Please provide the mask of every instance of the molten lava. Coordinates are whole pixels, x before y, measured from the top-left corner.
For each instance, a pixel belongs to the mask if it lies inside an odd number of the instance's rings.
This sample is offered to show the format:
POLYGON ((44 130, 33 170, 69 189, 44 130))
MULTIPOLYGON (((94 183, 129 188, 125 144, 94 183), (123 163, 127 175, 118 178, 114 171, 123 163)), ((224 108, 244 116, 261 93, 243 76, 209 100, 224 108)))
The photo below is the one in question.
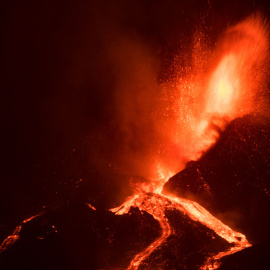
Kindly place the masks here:
POLYGON ((210 81, 208 102, 206 106, 206 113, 216 113, 222 115, 226 114, 227 115, 231 115, 235 108, 235 104, 239 97, 239 80, 237 72, 235 65, 237 60, 233 55, 227 55, 222 59, 217 68, 213 74, 210 81))
POLYGON ((28 218, 22 221, 20 225, 17 226, 11 235, 10 235, 6 238, 4 240, 0 246, 0 253, 1 253, 11 247, 14 243, 20 239, 20 232, 22 228, 23 225, 40 216, 44 214, 44 212, 41 212, 41 213, 28 218))
MULTIPOLYGON (((250 244, 244 235, 233 230, 224 224, 196 202, 173 196, 162 194, 162 187, 169 177, 175 174, 179 168, 179 163, 197 159, 216 142, 220 132, 225 129, 227 123, 237 117, 250 113, 255 113, 264 108, 260 90, 264 88, 265 80, 265 73, 268 69, 267 63, 268 51, 268 45, 267 32, 261 20, 257 17, 252 17, 229 29, 226 33, 220 49, 217 54, 218 61, 214 65, 212 70, 208 75, 204 74, 200 62, 205 62, 200 58, 202 51, 197 42, 194 58, 195 71, 189 72, 190 77, 179 76, 178 80, 175 84, 173 89, 177 92, 174 97, 179 97, 173 101, 172 107, 166 107, 166 114, 163 118, 163 125, 157 124, 157 128, 171 144, 166 151, 161 151, 152 164, 155 177, 150 183, 132 183, 134 187, 134 195, 130 197, 120 206, 109 210, 117 215, 128 214, 131 207, 135 207, 152 215, 159 223, 162 231, 160 236, 146 248, 137 254, 130 263, 128 269, 137 270, 146 259, 172 235, 173 229, 166 215, 166 210, 176 210, 188 216, 191 220, 199 222, 233 245, 230 249, 209 257, 201 269, 216 269, 219 265, 218 259, 250 246, 250 244), (172 159, 168 154, 160 158, 168 149, 174 154, 172 159)), ((18 240, 22 225, 39 216, 37 215, 23 221, 15 230, 12 235, 5 239, 0 248, 0 252, 4 251, 18 240)), ((170 85, 164 85, 164 92, 172 93, 170 85)), ((87 204, 93 210, 97 210, 92 204, 87 204)))
POLYGON ((234 253, 244 248, 251 246, 244 235, 234 231, 213 216, 205 209, 197 203, 192 201, 172 196, 166 196, 160 193, 141 192, 130 197, 121 205, 110 210, 118 215, 128 214, 131 207, 138 207, 141 211, 145 211, 153 216, 160 224, 163 233, 152 243, 145 249, 136 255, 133 260, 132 260, 128 269, 133 270, 138 269, 142 261, 149 257, 151 253, 164 243, 168 237, 172 234, 173 230, 166 216, 165 211, 171 209, 177 210, 189 216, 192 220, 200 222, 230 243, 234 243, 235 246, 224 252, 220 252, 215 256, 210 258, 201 269, 216 269, 219 265, 217 260, 224 256, 234 253))
MULTIPOLYGON (((229 29, 221 43, 221 48, 217 53, 219 60, 215 65, 210 75, 202 75, 201 71, 196 70, 195 75, 190 78, 180 78, 176 88, 180 91, 177 101, 172 107, 177 117, 172 120, 167 118, 170 123, 167 127, 170 134, 169 138, 176 149, 182 153, 182 157, 188 161, 197 159, 216 142, 220 132, 225 129, 227 123, 232 120, 248 113, 255 113, 263 108, 263 102, 259 94, 265 83, 265 73, 268 68, 266 63, 268 52, 267 31, 260 18, 254 16, 229 29)), ((209 258, 200 269, 215 269, 219 266, 218 259, 250 246, 250 244, 244 235, 231 229, 216 218, 196 202, 175 197, 162 195, 161 190, 165 180, 154 182, 150 185, 141 185, 135 194, 127 199, 121 206, 111 209, 117 215, 127 214, 132 206, 149 213, 159 222, 162 232, 160 236, 144 250, 135 256, 128 269, 138 269, 141 263, 171 235, 173 230, 166 216, 166 209, 175 209, 189 216, 192 220, 200 222, 213 231, 228 242, 235 245, 229 249, 209 258)), ((171 168, 168 162, 164 160, 163 164, 159 160, 156 172, 157 178, 162 179, 166 178, 175 168, 171 168)), ((197 54, 195 64, 200 64, 201 59, 197 54)), ((166 91, 170 88, 166 85, 166 91)))
POLYGON ((157 118, 157 133, 161 133, 166 143, 158 155, 157 162, 175 172, 183 169, 186 163, 191 160, 196 160, 216 142, 220 132, 224 130, 230 120, 252 113, 263 113, 268 106, 265 102, 264 92, 267 87, 267 79, 269 67, 268 59, 269 53, 268 32, 266 24, 258 15, 254 15, 225 31, 213 54, 208 47, 205 35, 197 31, 194 37, 194 47, 190 53, 191 62, 189 66, 182 67, 184 60, 180 57, 174 64, 179 73, 173 81, 165 82, 163 92, 164 111, 163 115, 157 118))

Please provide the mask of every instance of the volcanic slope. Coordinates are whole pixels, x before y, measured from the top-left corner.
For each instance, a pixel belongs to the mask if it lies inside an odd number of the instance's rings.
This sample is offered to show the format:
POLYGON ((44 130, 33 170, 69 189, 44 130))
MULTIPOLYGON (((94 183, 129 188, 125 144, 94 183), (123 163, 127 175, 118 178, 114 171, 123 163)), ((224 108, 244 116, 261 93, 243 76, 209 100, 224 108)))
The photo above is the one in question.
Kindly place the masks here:
POLYGON ((210 211, 213 215, 217 217, 232 228, 245 234, 251 243, 259 243, 270 239, 270 217, 269 213, 270 207, 270 128, 269 121, 261 116, 248 115, 233 120, 221 135, 219 140, 200 160, 189 162, 184 170, 175 175, 164 185, 163 192, 173 194, 178 196, 196 201, 210 211))

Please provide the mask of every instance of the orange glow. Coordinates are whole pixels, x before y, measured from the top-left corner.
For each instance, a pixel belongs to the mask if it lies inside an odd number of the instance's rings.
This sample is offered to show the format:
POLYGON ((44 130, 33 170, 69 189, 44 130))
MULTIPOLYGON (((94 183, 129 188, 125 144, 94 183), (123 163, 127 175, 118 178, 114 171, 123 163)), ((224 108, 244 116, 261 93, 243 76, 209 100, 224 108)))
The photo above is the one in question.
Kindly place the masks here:
POLYGON ((205 100, 201 104, 201 109, 200 114, 196 116, 195 125, 192 129, 195 131, 193 136, 196 141, 199 137, 202 143, 197 144, 193 147, 195 155, 189 157, 192 159, 198 157, 210 147, 216 140, 219 135, 216 130, 223 130, 228 122, 247 113, 263 113, 265 106, 262 94, 263 89, 266 89, 266 73, 268 69, 267 59, 269 54, 268 37, 267 29, 259 17, 254 16, 227 30, 220 45, 218 53, 220 59, 211 73, 208 77, 205 89, 201 91, 201 100, 205 100))
POLYGON ((220 115, 229 115, 233 112, 235 108, 235 104, 239 97, 238 93, 239 89, 239 78, 237 78, 236 68, 235 66, 237 61, 233 55, 225 55, 211 77, 209 87, 208 89, 209 93, 208 100, 206 106, 206 113, 216 113, 220 115))
POLYGON ((129 270, 136 270, 140 266, 141 262, 148 258, 152 252, 153 252, 166 241, 167 238, 172 234, 173 230, 166 216, 165 211, 168 210, 177 210, 189 216, 192 220, 201 222, 203 224, 230 243, 234 243, 236 245, 229 250, 220 253, 215 256, 210 258, 201 269, 217 269, 212 267, 214 261, 216 266, 220 265, 216 262, 222 257, 237 252, 244 248, 251 246, 244 235, 231 229, 209 213, 207 210, 195 202, 173 196, 166 196, 161 194, 151 193, 143 193, 136 194, 128 198, 123 204, 118 207, 109 210, 118 215, 128 214, 130 207, 138 207, 141 211, 145 211, 152 215, 160 224, 162 231, 161 235, 145 249, 136 255, 128 267, 129 270))
MULTIPOLYGON (((194 46, 191 53, 191 65, 187 67, 181 66, 181 61, 174 63, 179 69, 179 74, 175 81, 164 83, 163 90, 164 114, 156 119, 157 133, 161 134, 166 142, 159 146, 162 150, 157 153, 157 160, 167 170, 176 172, 184 168, 186 162, 197 159, 214 144, 219 136, 219 132, 224 130, 231 120, 249 113, 263 113, 266 106, 263 92, 267 87, 266 75, 269 69, 269 65, 267 60, 269 55, 268 34, 266 24, 257 16, 252 16, 242 22, 230 28, 223 34, 222 38, 214 52, 210 52, 203 33, 198 31, 194 36, 194 46)), ((156 172, 153 166, 153 174, 156 172)))
POLYGON ((95 211, 97 209, 89 203, 86 203, 86 205, 90 208, 95 211))
MULTIPOLYGON (((42 213, 33 216, 22 221, 20 225, 17 226, 11 235, 10 235, 6 238, 4 240, 0 246, 0 253, 1 253, 9 248, 16 242, 20 239, 20 232, 22 228, 23 225, 40 216, 44 214, 44 212, 40 212, 42 213)), ((55 228, 54 229, 55 231, 55 228)))
POLYGON ((162 230, 162 234, 144 250, 136 255, 129 265, 128 270, 135 270, 139 267, 141 262, 145 260, 154 250, 164 243, 165 240, 171 235, 172 231, 171 227, 165 215, 165 205, 170 204, 170 202, 165 196, 153 193, 140 193, 130 197, 120 206, 116 208, 109 210, 119 215, 127 214, 129 211, 131 206, 136 207, 143 211, 145 211, 152 215, 159 223, 162 230))
POLYGON ((210 94, 209 98, 208 107, 206 108, 207 112, 216 112, 222 114, 228 114, 232 110, 234 106, 233 101, 237 99, 238 79, 234 78, 235 70, 235 58, 231 55, 229 55, 224 57, 212 76, 209 87, 210 94))
POLYGON ((198 203, 173 196, 166 196, 161 194, 163 184, 174 174, 184 168, 187 161, 199 159, 216 141, 219 136, 220 132, 224 130, 228 122, 245 114, 261 112, 264 108, 262 89, 266 89, 265 75, 268 70, 268 35, 265 25, 259 17, 253 16, 226 31, 215 54, 216 63, 209 63, 210 54, 203 42, 202 33, 196 33, 195 38, 192 61, 192 66, 181 73, 184 67, 179 67, 179 75, 176 81, 165 83, 163 87, 163 101, 165 109, 165 113, 156 119, 156 131, 167 141, 160 148, 152 165, 152 175, 155 181, 147 184, 139 183, 133 196, 129 197, 122 205, 110 210, 118 215, 127 214, 132 206, 149 213, 159 222, 163 233, 148 247, 133 258, 128 269, 138 269, 139 265, 159 246, 163 244, 173 231, 165 214, 165 209, 176 209, 189 216, 192 220, 200 222, 230 243, 234 243, 234 247, 226 251, 217 254, 207 260, 201 269, 217 269, 219 265, 218 259, 250 246, 250 244, 244 235, 233 230, 212 215, 198 203), (209 73, 209 64, 213 67, 209 73))

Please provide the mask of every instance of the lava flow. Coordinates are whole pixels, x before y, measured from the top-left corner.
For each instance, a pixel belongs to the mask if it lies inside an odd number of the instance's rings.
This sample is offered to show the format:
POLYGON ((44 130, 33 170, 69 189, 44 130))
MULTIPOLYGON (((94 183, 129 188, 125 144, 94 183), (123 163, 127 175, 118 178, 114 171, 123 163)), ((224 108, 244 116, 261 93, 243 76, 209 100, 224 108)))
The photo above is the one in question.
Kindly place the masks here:
MULTIPOLYGON (((161 119, 157 117, 157 133, 162 131, 162 136, 165 146, 157 149, 158 154, 152 159, 153 173, 150 167, 151 174, 155 180, 144 183, 132 182, 135 187, 133 195, 127 198, 123 204, 109 210, 116 215, 127 215, 133 206, 149 214, 160 224, 161 234, 147 247, 134 256, 129 265, 128 270, 134 270, 146 267, 150 269, 147 262, 151 255, 166 243, 175 232, 177 228, 168 213, 178 212, 188 220, 187 226, 191 226, 192 221, 203 227, 209 239, 219 238, 227 244, 208 252, 202 251, 200 269, 205 270, 217 269, 220 265, 219 260, 223 257, 234 253, 251 246, 244 235, 239 232, 233 230, 218 219, 196 202, 168 194, 163 194, 162 190, 165 182, 189 161, 199 159, 217 140, 221 132, 226 129, 226 124, 236 118, 248 114, 264 111, 263 89, 267 89, 265 75, 268 70, 268 45, 267 28, 259 17, 254 16, 229 29, 225 34, 220 46, 215 55, 217 62, 212 62, 212 69, 208 68, 208 72, 195 72, 189 78, 181 77, 174 88, 180 92, 167 99, 172 106, 165 106, 168 113, 161 119), (180 99, 175 99, 176 95, 180 99)), ((12 235, 6 238, 0 247, 0 253, 11 247, 19 239, 22 226, 43 214, 43 213, 24 220, 15 230, 12 235)), ((92 204, 87 204, 91 211, 97 210, 92 204)), ((199 64, 201 57, 197 57, 195 62, 199 64)), ((168 85, 164 85, 165 90, 171 90, 168 85)), ((57 231, 53 225, 53 231, 57 231)), ((166 97, 162 101, 166 101, 166 97)))
POLYGON ((177 210, 190 217, 192 220, 200 222, 230 243, 234 243, 234 246, 225 252, 221 252, 214 256, 208 259, 206 263, 201 269, 216 269, 219 265, 217 261, 224 256, 232 254, 244 248, 251 246, 244 235, 231 229, 209 213, 206 209, 201 206, 196 202, 173 196, 167 196, 157 192, 141 192, 130 197, 120 206, 109 210, 118 215, 128 214, 130 207, 138 207, 141 211, 145 211, 154 217, 160 224, 162 231, 161 235, 145 249, 135 256, 127 269, 134 270, 138 269, 141 263, 154 251, 165 242, 168 237, 173 233, 173 229, 170 224, 166 216, 165 210, 177 210))
MULTIPOLYGON (((267 32, 260 19, 255 16, 229 29, 226 33, 217 57, 219 60, 212 72, 207 76, 205 89, 198 91, 197 97, 200 101, 199 106, 200 112, 195 113, 194 105, 187 102, 186 110, 194 110, 193 112, 187 111, 187 114, 181 109, 177 123, 184 123, 185 128, 187 121, 190 126, 187 129, 190 134, 184 134, 189 140, 186 147, 179 147, 183 152, 187 148, 185 155, 188 160, 196 160, 216 142, 220 132, 226 128, 226 124, 237 117, 250 113, 255 113, 262 109, 263 105, 259 96, 260 90, 264 88, 264 71, 267 70, 266 57, 268 50, 267 32)), ((210 257, 200 269, 217 269, 219 266, 218 260, 223 257, 241 250, 247 247, 251 246, 244 235, 233 230, 212 215, 204 208, 196 202, 173 196, 161 194, 162 184, 157 182, 157 188, 149 192, 145 186, 141 186, 141 191, 128 198, 121 206, 111 209, 116 215, 120 215, 127 214, 131 207, 136 207, 150 214, 159 222, 162 232, 160 236, 145 249, 135 256, 131 262, 128 269, 138 269, 143 261, 145 261, 150 255, 153 252, 164 243, 173 232, 172 226, 166 216, 166 210, 177 210, 186 215, 194 221, 197 221, 206 226, 228 242, 234 244, 230 249, 210 257)), ((182 138, 177 138, 181 132, 177 132, 177 126, 174 130, 176 135, 170 137, 174 139, 175 146, 182 138)), ((192 83, 189 89, 199 84, 192 83)), ((183 104, 183 97, 182 95, 180 103, 183 104)))

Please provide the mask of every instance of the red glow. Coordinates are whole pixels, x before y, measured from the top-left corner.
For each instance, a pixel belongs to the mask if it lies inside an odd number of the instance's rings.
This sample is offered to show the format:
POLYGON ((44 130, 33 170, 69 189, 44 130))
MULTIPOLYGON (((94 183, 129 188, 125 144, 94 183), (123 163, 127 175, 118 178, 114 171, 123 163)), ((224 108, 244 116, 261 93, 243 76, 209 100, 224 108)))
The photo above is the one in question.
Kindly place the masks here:
POLYGON ((149 184, 138 184, 135 194, 129 198, 120 206, 110 210, 118 215, 127 214, 131 206, 136 207, 151 214, 159 223, 162 229, 160 237, 144 250, 135 256, 128 269, 138 269, 139 265, 159 246, 171 235, 172 229, 165 215, 165 209, 176 209, 188 215, 191 219, 202 223, 230 243, 235 243, 234 247, 229 250, 220 253, 210 258, 201 269, 215 269, 219 266, 218 261, 221 257, 228 255, 250 246, 244 235, 231 229, 213 216, 204 208, 195 202, 171 196, 165 196, 161 194, 162 187, 169 177, 184 167, 185 163, 191 160, 196 160, 215 143, 219 135, 219 131, 225 129, 227 123, 235 118, 246 114, 259 112, 263 107, 263 100, 260 95, 265 83, 264 77, 267 67, 268 46, 266 29, 259 17, 252 17, 229 29, 224 35, 219 47, 215 53, 215 58, 220 60, 214 66, 211 72, 205 73, 206 62, 209 58, 208 52, 203 50, 204 46, 201 42, 201 32, 195 38, 195 43, 193 55, 193 67, 183 76, 179 75, 178 81, 164 85, 164 102, 171 101, 171 107, 167 106, 162 119, 158 118, 157 129, 170 143, 170 154, 167 149, 158 155, 152 167, 152 177, 156 180, 149 184), (179 165, 181 159, 183 163, 179 165))
POLYGON ((145 211, 152 215, 159 223, 163 233, 149 246, 141 252, 137 254, 131 262, 128 269, 135 270, 139 267, 141 262, 145 260, 153 251, 165 242, 167 238, 171 235, 173 230, 165 214, 165 209, 171 209, 178 210, 189 216, 192 220, 200 222, 217 233, 221 237, 230 243, 234 243, 236 245, 225 252, 222 252, 213 257, 211 257, 201 269, 215 269, 218 265, 217 260, 224 256, 234 253, 244 248, 251 246, 244 235, 234 231, 213 216, 204 208, 195 202, 173 196, 167 196, 160 194, 145 193, 143 192, 128 198, 122 205, 110 210, 118 215, 128 214, 130 207, 138 207, 140 210, 145 211), (215 268, 212 268, 212 262, 215 262, 215 268))
POLYGON ((263 92, 266 88, 266 75, 269 69, 267 61, 269 54, 267 27, 259 16, 252 16, 233 27, 229 28, 223 35, 214 52, 210 52, 202 32, 196 32, 194 36, 194 47, 192 51, 192 62, 190 67, 182 68, 181 63, 177 64, 179 71, 177 80, 163 84, 163 90, 164 114, 157 119, 157 132, 161 134, 166 142, 159 146, 162 150, 156 155, 156 165, 152 167, 152 178, 159 179, 156 166, 163 167, 162 171, 176 172, 183 169, 187 161, 199 159, 216 141, 219 136, 219 132, 224 130, 229 121, 249 113, 264 113, 266 105, 263 92))

